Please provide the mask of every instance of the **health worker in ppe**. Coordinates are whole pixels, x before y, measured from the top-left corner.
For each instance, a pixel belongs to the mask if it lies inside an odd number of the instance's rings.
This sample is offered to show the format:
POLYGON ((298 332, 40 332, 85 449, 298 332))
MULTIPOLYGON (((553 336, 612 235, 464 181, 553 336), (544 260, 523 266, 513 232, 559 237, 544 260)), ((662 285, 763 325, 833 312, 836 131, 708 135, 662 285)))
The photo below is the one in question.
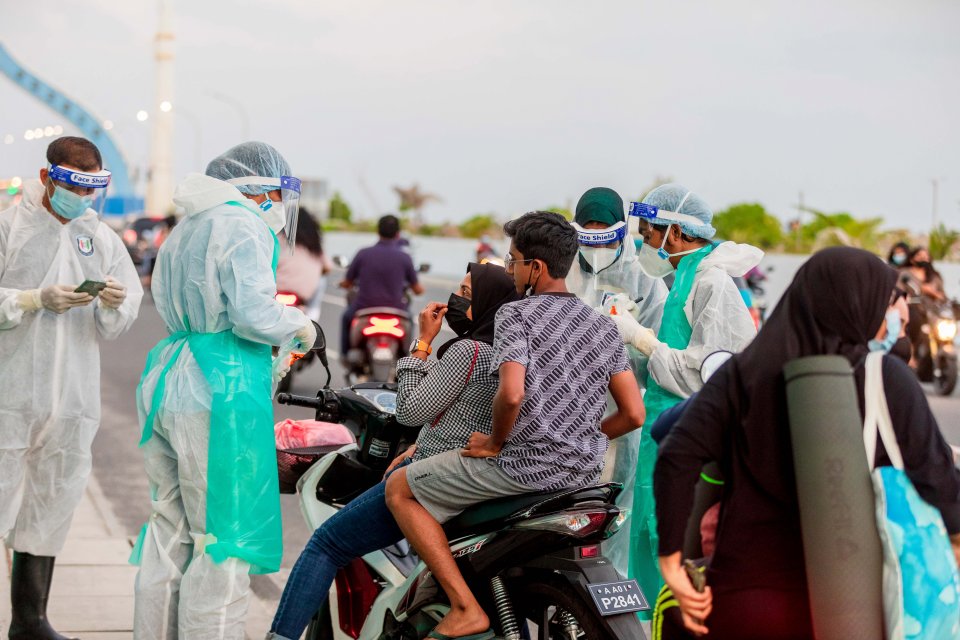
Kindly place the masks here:
MULTIPOLYGON (((628 228, 622 199, 613 189, 596 187, 585 192, 577 203, 573 225, 578 234, 579 250, 577 262, 566 279, 568 288, 586 303, 604 313, 630 314, 641 324, 659 330, 663 308, 668 290, 662 279, 647 276, 637 263, 635 245, 628 228)), ((625 509, 633 508, 633 489, 642 430, 638 429, 610 442, 605 459, 603 480, 621 483, 625 487, 617 499, 617 504, 625 509)), ((619 534, 605 544, 604 553, 622 574, 627 575, 630 546, 629 528, 631 519, 627 519, 619 534)), ((646 376, 647 355, 628 345, 627 350, 636 379, 643 381, 646 376)), ((608 412, 617 410, 608 396, 608 412)))
POLYGON ((141 566, 135 581, 135 638, 242 639, 249 595, 249 574, 278 571, 282 553, 279 492, 273 429, 271 347, 303 352, 314 344, 317 329, 300 310, 276 302, 275 270, 281 250, 277 234, 296 225, 298 184, 285 160, 271 145, 250 141, 232 148, 208 164, 206 175, 192 174, 176 187, 174 202, 184 213, 158 253, 153 279, 153 298, 170 335, 150 351, 136 396, 143 431, 141 441, 152 498, 152 515, 144 527, 131 559, 141 566))
MULTIPOLYGON (((632 204, 630 214, 639 217, 639 230, 644 240, 637 261, 648 276, 660 278, 674 273, 674 282, 666 300, 659 332, 644 326, 627 313, 612 316, 624 341, 649 357, 644 402, 648 412, 647 424, 653 424, 661 412, 688 397, 703 387, 699 369, 707 356, 718 351, 739 352, 747 346, 756 334, 755 325, 732 278, 742 276, 759 263, 763 256, 762 250, 752 246, 730 242, 713 243, 712 211, 700 197, 679 184, 671 183, 653 189, 641 202, 632 204)), ((631 517, 630 575, 638 580, 645 594, 658 594, 662 585, 658 567, 655 513, 652 489, 652 476, 658 447, 647 429, 642 432, 635 484, 634 506, 631 517)))
POLYGON ((8 637, 15 639, 61 639, 47 620, 46 610, 55 559, 63 547, 75 509, 83 494, 92 465, 91 444, 100 424, 100 339, 113 340, 126 331, 137 318, 142 295, 139 277, 119 236, 101 222, 97 211, 110 180, 110 172, 103 170, 101 154, 91 141, 77 137, 61 137, 47 148, 47 166, 40 170, 40 182, 27 182, 20 203, 0 213, 0 533, 13 553, 11 580, 12 619, 8 637))

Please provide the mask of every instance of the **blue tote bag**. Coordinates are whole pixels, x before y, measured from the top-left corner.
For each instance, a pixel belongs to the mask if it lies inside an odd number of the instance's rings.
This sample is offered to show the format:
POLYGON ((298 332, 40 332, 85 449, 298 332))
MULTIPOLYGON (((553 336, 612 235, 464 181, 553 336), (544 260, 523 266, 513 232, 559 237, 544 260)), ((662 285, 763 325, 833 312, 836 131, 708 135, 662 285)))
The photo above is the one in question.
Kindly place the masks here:
POLYGON ((876 515, 883 551, 883 598, 887 640, 947 640, 960 638, 960 578, 955 557, 940 512, 921 498, 905 473, 903 461, 890 416, 883 386, 882 373, 883 352, 874 352, 867 357, 866 366, 864 441, 876 497, 876 515), (878 434, 893 467, 874 467, 878 434))

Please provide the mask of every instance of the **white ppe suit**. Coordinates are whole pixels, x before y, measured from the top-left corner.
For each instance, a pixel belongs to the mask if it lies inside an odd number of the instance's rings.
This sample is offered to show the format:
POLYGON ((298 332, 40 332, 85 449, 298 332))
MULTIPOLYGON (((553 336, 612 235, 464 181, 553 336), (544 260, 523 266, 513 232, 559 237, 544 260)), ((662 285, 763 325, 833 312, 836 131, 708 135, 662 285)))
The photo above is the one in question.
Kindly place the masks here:
POLYGON ((83 494, 92 465, 91 445, 101 420, 99 339, 115 340, 136 320, 143 292, 135 269, 119 236, 91 210, 64 225, 41 204, 45 191, 41 182, 26 183, 21 203, 0 213, 0 535, 6 536, 10 549, 39 556, 56 556, 63 547, 74 511, 83 494), (58 314, 43 308, 25 313, 18 303, 19 292, 57 285, 76 287, 86 280, 104 281, 109 275, 127 288, 127 296, 117 310, 101 304, 100 298, 58 314))
POLYGON ((744 349, 756 335, 756 328, 741 295, 731 277, 741 276, 759 263, 763 256, 763 251, 750 245, 731 242, 722 242, 698 264, 694 283, 684 306, 684 314, 692 329, 689 345, 684 349, 672 349, 664 342, 659 343, 649 358, 648 370, 653 379, 665 390, 685 399, 702 388, 700 369, 703 360, 712 353, 723 350, 736 353, 744 349))
MULTIPOLYGON (((211 388, 187 341, 176 340, 160 350, 154 367, 145 371, 137 401, 142 423, 152 408, 158 383, 164 375, 166 387, 150 438, 142 446, 151 489, 152 513, 140 540, 140 569, 136 581, 134 638, 243 639, 251 564, 235 556, 217 562, 205 548, 214 542, 207 528, 208 450, 211 446, 211 388)), ((157 309, 171 334, 190 332, 214 335, 229 331, 238 338, 265 345, 285 345, 308 321, 300 310, 277 303, 273 268, 276 240, 265 222, 258 215, 256 206, 229 183, 194 173, 178 186, 173 200, 186 214, 161 247, 153 277, 153 294, 157 309)))

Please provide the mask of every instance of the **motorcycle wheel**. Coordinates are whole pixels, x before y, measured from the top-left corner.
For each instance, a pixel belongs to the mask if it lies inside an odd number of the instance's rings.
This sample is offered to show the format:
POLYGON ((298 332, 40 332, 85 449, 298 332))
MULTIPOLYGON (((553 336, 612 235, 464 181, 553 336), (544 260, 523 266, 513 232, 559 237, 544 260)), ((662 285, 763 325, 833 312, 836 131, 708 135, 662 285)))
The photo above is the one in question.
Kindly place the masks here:
POLYGON ((311 619, 304 636, 305 640, 333 640, 333 635, 331 618, 329 608, 329 603, 326 601, 311 619))
POLYGON ((941 365, 941 372, 939 376, 935 377, 934 386, 937 394, 941 396, 948 396, 952 394, 956 386, 958 377, 958 364, 956 358, 945 358, 941 365))
POLYGON ((560 618, 563 611, 569 614, 576 620, 579 630, 576 639, 593 640, 618 640, 607 632, 599 621, 600 615, 581 598, 571 592, 569 584, 538 582, 525 584, 510 589, 511 594, 523 594, 521 599, 515 597, 518 620, 522 626, 525 619, 537 627, 535 637, 533 627, 529 626, 531 640, 573 640, 565 630, 560 618))

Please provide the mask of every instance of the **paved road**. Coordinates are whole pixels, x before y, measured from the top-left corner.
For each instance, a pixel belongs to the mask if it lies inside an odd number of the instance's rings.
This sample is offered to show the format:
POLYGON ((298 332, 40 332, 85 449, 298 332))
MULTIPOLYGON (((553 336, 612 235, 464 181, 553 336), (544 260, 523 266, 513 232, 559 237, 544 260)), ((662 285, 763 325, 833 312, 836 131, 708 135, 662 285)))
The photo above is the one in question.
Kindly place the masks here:
MULTIPOLYGON (((134 401, 135 391, 147 352, 165 333, 162 323, 149 297, 144 302, 139 321, 132 331, 114 343, 103 345, 103 424, 94 444, 94 465, 95 473, 106 496, 111 502, 118 518, 131 536, 136 534, 149 514, 149 495, 141 457, 136 445, 139 439, 139 429, 134 401)), ((282 499, 285 537, 284 567, 290 568, 309 536, 301 516, 295 496, 283 495, 282 499)), ((960 445, 960 399, 955 395, 949 399, 930 396, 931 405, 948 440, 955 445, 960 445)), ((335 349, 339 342, 339 317, 345 303, 339 292, 331 291, 324 304, 322 322, 329 345, 335 349)), ((324 381, 319 365, 315 365, 294 380, 292 392, 304 395, 314 395, 324 381)), ((416 309, 421 308, 426 300, 446 301, 453 284, 437 280, 426 280, 427 294, 413 304, 416 309)), ((275 583, 262 575, 254 578, 254 589, 263 600, 279 598, 279 590, 275 583)), ((277 420, 288 418, 312 418, 312 414, 306 409, 276 405, 277 420)), ((332 353, 330 358, 334 387, 343 383, 343 371, 332 353)))

